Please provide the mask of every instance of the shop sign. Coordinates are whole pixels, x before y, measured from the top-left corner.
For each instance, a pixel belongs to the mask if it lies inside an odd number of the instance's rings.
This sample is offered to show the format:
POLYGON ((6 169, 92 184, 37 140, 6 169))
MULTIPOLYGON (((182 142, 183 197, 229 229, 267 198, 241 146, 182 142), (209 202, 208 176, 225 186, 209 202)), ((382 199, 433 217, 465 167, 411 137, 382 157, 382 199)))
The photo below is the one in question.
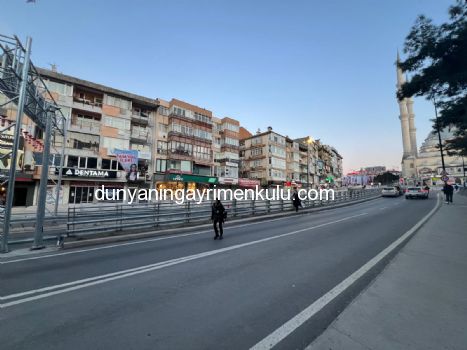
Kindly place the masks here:
MULTIPOLYGON (((67 168, 62 168, 62 176, 70 177, 91 178, 117 178, 117 171, 89 169, 67 168)), ((58 169, 57 167, 55 172, 58 176, 59 171, 59 167, 58 169)))
POLYGON ((234 185, 238 184, 238 178, 237 178, 219 177, 218 180, 219 183, 222 184, 230 184, 234 185))
POLYGON ((227 166, 234 167, 238 167, 238 164, 233 162, 226 162, 225 165, 227 166))
POLYGON ((168 174, 168 181, 190 182, 201 183, 216 184, 218 179, 216 178, 218 177, 213 177, 197 175, 181 174, 168 174))
POLYGON ((240 178, 238 180, 238 185, 242 187, 255 188, 256 186, 260 186, 260 181, 256 179, 252 179, 240 178))

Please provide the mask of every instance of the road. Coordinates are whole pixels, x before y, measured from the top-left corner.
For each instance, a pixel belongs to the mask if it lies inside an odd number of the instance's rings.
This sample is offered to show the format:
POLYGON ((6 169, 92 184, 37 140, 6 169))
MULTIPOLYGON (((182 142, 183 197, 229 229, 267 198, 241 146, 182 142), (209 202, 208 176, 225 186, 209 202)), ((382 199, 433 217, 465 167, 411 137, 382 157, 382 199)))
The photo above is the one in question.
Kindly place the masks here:
MULTIPOLYGON (((401 198, 381 198, 342 208, 253 223, 226 225, 224 241, 213 240, 211 231, 202 231, 130 242, 2 260, 0 267, 0 349, 250 349, 327 293, 410 229, 435 206, 435 196, 427 200, 407 200, 401 198)), ((276 349, 305 348, 385 265, 383 260, 364 278, 353 285, 309 319, 274 343, 276 349)))

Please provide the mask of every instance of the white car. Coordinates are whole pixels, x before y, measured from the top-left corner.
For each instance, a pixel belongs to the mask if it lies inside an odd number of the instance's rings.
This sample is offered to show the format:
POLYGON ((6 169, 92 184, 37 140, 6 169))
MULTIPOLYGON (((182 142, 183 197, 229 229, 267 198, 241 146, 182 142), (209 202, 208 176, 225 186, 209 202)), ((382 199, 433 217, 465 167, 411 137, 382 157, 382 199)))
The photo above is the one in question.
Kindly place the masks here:
POLYGON ((382 196, 385 197, 398 197, 400 194, 400 189, 394 186, 392 187, 384 187, 382 190, 382 196))
POLYGON ((418 198, 427 199, 429 195, 429 190, 425 190, 424 188, 420 187, 408 187, 405 193, 405 197, 406 199, 413 198, 418 198))

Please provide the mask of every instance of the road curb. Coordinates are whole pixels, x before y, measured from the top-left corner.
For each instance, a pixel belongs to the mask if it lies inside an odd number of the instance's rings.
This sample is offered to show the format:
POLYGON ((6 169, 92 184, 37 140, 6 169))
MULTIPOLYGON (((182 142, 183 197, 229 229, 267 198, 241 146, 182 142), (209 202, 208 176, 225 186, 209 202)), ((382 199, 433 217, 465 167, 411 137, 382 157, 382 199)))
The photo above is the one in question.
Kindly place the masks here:
MULTIPOLYGON (((77 240, 78 241, 65 242, 61 245, 60 249, 70 249, 95 245, 128 241, 167 235, 180 234, 195 230, 212 229, 212 224, 208 223, 198 225, 173 228, 139 233, 134 233, 87 239, 77 240)), ((289 211, 272 214, 264 214, 256 216, 229 220, 228 222, 233 224, 264 221, 268 219, 275 218, 290 217, 296 215, 302 215, 354 205, 376 199, 382 197, 379 195, 359 200, 314 208, 303 209, 297 213, 289 211)))

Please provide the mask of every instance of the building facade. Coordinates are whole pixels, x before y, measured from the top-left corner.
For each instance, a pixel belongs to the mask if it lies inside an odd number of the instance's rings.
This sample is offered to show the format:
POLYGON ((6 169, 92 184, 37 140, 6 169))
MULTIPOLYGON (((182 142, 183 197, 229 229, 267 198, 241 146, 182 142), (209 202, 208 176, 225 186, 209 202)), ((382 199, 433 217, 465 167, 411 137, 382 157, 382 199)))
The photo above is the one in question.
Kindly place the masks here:
POLYGON ((258 130, 256 134, 241 140, 241 176, 244 178, 258 179, 262 186, 270 186, 279 185, 283 186, 287 178, 287 166, 286 137, 279 134, 273 131, 269 126, 266 132, 261 132, 258 130))

